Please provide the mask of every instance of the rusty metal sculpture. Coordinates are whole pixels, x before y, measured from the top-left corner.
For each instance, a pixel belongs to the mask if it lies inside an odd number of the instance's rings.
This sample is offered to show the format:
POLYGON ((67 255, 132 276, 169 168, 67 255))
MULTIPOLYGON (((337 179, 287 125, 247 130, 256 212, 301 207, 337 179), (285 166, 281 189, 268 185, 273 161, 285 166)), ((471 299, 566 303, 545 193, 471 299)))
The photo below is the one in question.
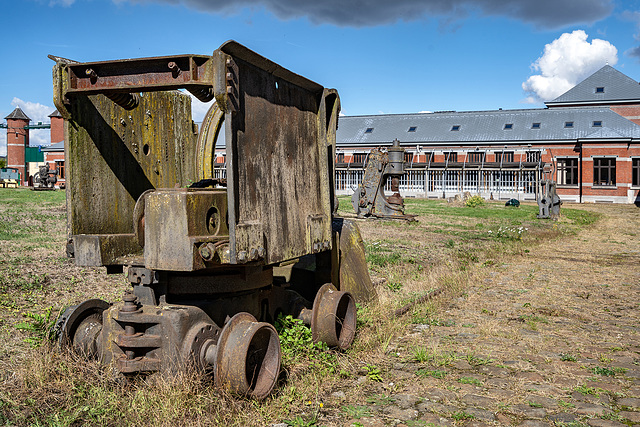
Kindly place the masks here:
POLYGON ((55 189, 55 185, 57 182, 58 169, 50 170, 49 164, 45 164, 47 165, 39 166, 39 170, 34 176, 34 183, 33 190, 51 190, 55 189))
POLYGON ((399 193, 399 186, 400 178, 405 174, 404 167, 404 156, 405 150, 400 146, 400 142, 396 138, 388 150, 374 149, 369 153, 363 179, 354 193, 351 200, 356 213, 359 218, 370 217, 396 219, 415 220, 415 215, 405 215, 404 200, 399 193), (386 196, 383 191, 390 178, 392 195, 386 196))
POLYGON ((354 223, 332 217, 335 134, 340 106, 338 94, 285 69, 231 40, 209 56, 190 55, 89 63, 82 63, 54 57, 54 103, 65 119, 69 243, 66 250, 79 266, 107 266, 107 273, 125 272, 133 287, 118 304, 93 299, 69 308, 57 322, 61 343, 116 367, 122 374, 172 373, 191 365, 213 372, 215 383, 237 393, 263 399, 272 391, 280 370, 280 343, 272 323, 279 314, 293 314, 312 326, 313 338, 342 349, 349 347, 355 335, 355 300, 350 291, 360 300, 371 297, 371 283, 366 266, 362 241, 354 223), (185 89, 203 102, 215 100, 198 132, 191 118, 191 97, 173 89, 185 89), (227 179, 215 178, 215 149, 224 126, 227 162, 227 179))
POLYGON ((556 182, 551 179, 552 171, 551 165, 548 164, 543 167, 543 174, 544 178, 539 181, 536 194, 536 198, 539 209, 539 213, 536 218, 543 219, 557 219, 560 214, 560 209, 562 202, 556 191, 556 182))

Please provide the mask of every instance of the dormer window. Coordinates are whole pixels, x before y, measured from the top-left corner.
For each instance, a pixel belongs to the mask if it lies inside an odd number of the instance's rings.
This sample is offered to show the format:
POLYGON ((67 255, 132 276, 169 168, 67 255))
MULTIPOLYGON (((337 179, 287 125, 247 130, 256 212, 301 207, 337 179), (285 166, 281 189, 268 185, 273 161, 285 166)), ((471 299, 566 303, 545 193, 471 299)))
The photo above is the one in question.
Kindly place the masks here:
POLYGON ((504 130, 512 130, 513 128, 513 124, 511 123, 509 123, 504 125, 504 130))
POLYGON ((540 129, 540 125, 542 125, 538 122, 534 123, 532 123, 531 129, 540 129))
POLYGON ((567 128, 573 128, 574 126, 574 122, 572 121, 566 121, 564 127, 567 128))
POLYGON ((602 121, 593 121, 592 126, 593 127, 602 127, 602 121))
POLYGON ((596 87, 595 89, 595 93, 603 93, 605 92, 604 87, 596 87))
POLYGON ((417 126, 411 126, 410 128, 409 126, 408 132, 416 132, 417 128, 417 126))
POLYGON ((374 128, 367 128, 364 133, 367 134, 369 134, 373 132, 374 128))
POLYGON ((453 125, 451 129, 451 131, 459 131, 460 129, 460 125, 453 125))

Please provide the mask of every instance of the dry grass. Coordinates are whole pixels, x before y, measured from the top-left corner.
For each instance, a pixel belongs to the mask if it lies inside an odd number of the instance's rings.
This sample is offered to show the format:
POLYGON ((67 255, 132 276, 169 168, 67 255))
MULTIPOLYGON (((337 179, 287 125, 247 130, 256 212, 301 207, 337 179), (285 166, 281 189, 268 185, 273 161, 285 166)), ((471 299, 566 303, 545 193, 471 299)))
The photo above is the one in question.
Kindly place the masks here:
MULTIPOLYGON (((122 276, 106 276, 103 269, 83 269, 73 266, 64 256, 64 203, 61 193, 10 193, 4 190, 0 204, 0 218, 19 232, 13 232, 6 226, 0 245, 3 255, 0 265, 0 423, 20 425, 224 425, 261 426, 287 420, 293 425, 340 425, 345 416, 345 405, 355 405, 370 396, 384 396, 410 382, 423 392, 446 380, 435 378, 401 378, 394 366, 398 363, 416 363, 416 357, 426 359, 415 367, 447 370, 449 366, 462 360, 478 360, 471 347, 462 352, 458 343, 443 341, 418 332, 410 339, 396 340, 410 335, 416 326, 427 327, 441 321, 441 314, 463 300, 475 298, 480 306, 483 299, 468 290, 486 287, 487 267, 499 265, 514 256, 523 256, 528 249, 550 238, 573 232, 591 222, 591 217, 569 213, 558 223, 535 221, 536 206, 523 206, 519 211, 507 211, 500 203, 477 209, 454 207, 434 201, 409 201, 408 212, 420 214, 418 224, 386 221, 358 221, 368 250, 368 260, 372 275, 387 280, 377 288, 379 300, 362 306, 359 311, 359 330, 352 348, 344 354, 333 354, 329 362, 313 354, 287 365, 273 395, 261 403, 235 397, 213 387, 210 379, 193 372, 168 379, 156 376, 126 380, 110 369, 59 351, 47 343, 35 348, 23 340, 33 337, 33 332, 16 330, 16 324, 26 319, 22 313, 41 314, 50 306, 53 313, 69 304, 96 297, 114 301, 128 285, 122 276), (445 288, 445 293, 399 318, 390 315, 399 307, 436 288, 445 288), (496 236, 501 227, 511 230, 521 227, 530 229, 521 235, 512 231, 496 236)), ((485 313, 476 323, 474 331, 486 339, 519 338, 535 352, 539 346, 534 338, 522 335, 520 324, 512 326, 496 319, 495 314, 485 313)), ((475 387, 455 382, 456 386, 475 387)))

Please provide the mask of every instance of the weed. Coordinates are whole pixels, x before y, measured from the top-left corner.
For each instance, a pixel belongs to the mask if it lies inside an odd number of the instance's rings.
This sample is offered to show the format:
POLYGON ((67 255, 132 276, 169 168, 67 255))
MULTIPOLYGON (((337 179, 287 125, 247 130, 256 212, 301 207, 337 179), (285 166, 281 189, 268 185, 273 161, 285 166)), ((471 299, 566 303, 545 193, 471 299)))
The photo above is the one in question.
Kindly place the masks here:
POLYGON ((447 374, 447 372, 443 370, 436 370, 420 369, 416 371, 416 374, 421 377, 431 377, 441 379, 445 378, 447 374))
POLYGON ((602 355, 598 356, 600 357, 598 358, 601 363, 605 363, 606 364, 611 363, 613 359, 609 358, 602 354, 602 355))
POLYGON ((382 382, 381 371, 379 368, 374 365, 367 365, 365 366, 366 374, 367 378, 368 378, 373 381, 378 382, 382 382))
POLYGON ((402 284, 398 282, 391 281, 387 281, 386 284, 387 288, 393 292, 397 292, 401 290, 402 288, 402 284))
POLYGON ((378 405, 388 405, 396 401, 395 400, 395 399, 389 396, 383 395, 376 395, 369 397, 366 399, 367 403, 378 405))
POLYGON ((342 411, 346 416, 350 418, 359 419, 365 417, 371 417, 372 415, 371 410, 366 406, 347 405, 342 407, 342 411))
POLYGON ((567 353, 568 354, 561 353, 560 356, 560 360, 563 361, 575 362, 577 361, 577 357, 571 354, 567 353))
POLYGON ((594 374, 605 376, 615 376, 616 372, 612 369, 606 367, 602 367, 598 366, 590 369, 594 374))
POLYGON ((425 347, 415 347, 412 352, 412 360, 416 362, 422 363, 423 362, 427 362, 432 359, 432 357, 425 347))
POLYGON ((495 360, 494 359, 486 358, 479 357, 472 353, 468 353, 466 356, 467 361, 470 365, 477 366, 486 365, 495 362, 495 360))
POLYGON ((466 207, 473 208, 485 206, 486 203, 483 197, 479 195, 475 195, 470 197, 466 200, 465 205, 466 207))
POLYGON ((469 384, 481 387, 483 384, 481 381, 475 378, 471 377, 462 377, 458 379, 458 383, 459 382, 463 384, 469 384))
POLYGON ((471 419, 475 418, 474 417, 474 416, 470 414, 463 411, 459 411, 451 414, 451 418, 457 421, 461 421, 471 419))
POLYGON ((32 334, 31 335, 23 340, 28 343, 33 347, 37 347, 41 345, 45 339, 50 339, 54 338, 53 327, 58 316, 51 316, 53 308, 52 305, 45 310, 43 314, 24 312, 23 316, 28 318, 28 320, 20 322, 15 326, 16 329, 26 331, 32 334))
POLYGON ((329 352, 326 344, 321 342, 317 343, 313 342, 311 330, 301 320, 289 315, 285 317, 280 315, 274 324, 279 334, 282 354, 282 364, 285 366, 290 366, 304 360, 309 360, 327 368, 332 367, 335 362, 335 355, 329 352))
POLYGON ((566 408, 574 408, 575 406, 576 405, 570 402, 567 402, 563 400, 558 400, 557 402, 559 406, 566 408))
POLYGON ((606 391, 600 388, 590 387, 584 385, 580 385, 575 387, 574 386, 574 391, 580 392, 584 395, 593 395, 597 397, 606 391))
POLYGON ((614 376, 619 373, 624 373, 629 369, 618 367, 611 368, 596 366, 598 367, 591 368, 591 372, 598 375, 605 376, 614 376))
POLYGON ((529 401, 528 403, 530 407, 539 408, 543 407, 541 406, 543 405, 535 402, 533 402, 529 401))

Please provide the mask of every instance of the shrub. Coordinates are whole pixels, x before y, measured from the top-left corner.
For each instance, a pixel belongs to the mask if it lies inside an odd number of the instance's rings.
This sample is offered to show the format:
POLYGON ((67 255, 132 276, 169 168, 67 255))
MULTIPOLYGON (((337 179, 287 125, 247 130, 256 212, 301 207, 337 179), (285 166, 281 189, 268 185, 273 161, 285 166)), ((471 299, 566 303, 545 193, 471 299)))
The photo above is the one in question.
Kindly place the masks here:
POLYGON ((479 195, 475 195, 468 198, 465 203, 465 206, 473 208, 486 205, 485 204, 485 200, 479 195))

